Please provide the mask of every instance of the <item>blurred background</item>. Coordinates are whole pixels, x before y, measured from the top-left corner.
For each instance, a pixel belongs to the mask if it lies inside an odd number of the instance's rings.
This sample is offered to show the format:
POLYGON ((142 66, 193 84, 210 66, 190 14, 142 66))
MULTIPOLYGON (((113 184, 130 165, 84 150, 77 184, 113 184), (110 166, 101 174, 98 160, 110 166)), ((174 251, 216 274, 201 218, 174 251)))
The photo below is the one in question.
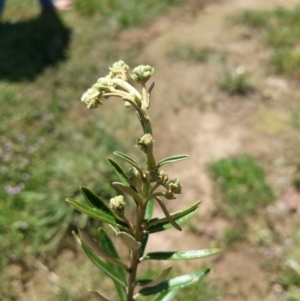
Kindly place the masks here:
MULTIPOLYGON (((134 113, 126 110, 120 101, 111 99, 98 109, 90 111, 80 102, 80 97, 98 78, 107 74, 109 65, 121 58, 133 68, 141 63, 155 66, 155 84, 150 112, 153 124, 157 158, 186 153, 191 155, 190 160, 166 167, 172 178, 178 177, 183 182, 183 193, 177 200, 166 203, 171 212, 201 198, 200 212, 184 227, 184 234, 169 230, 152 238, 148 249, 152 251, 159 247, 170 250, 221 247, 222 253, 211 258, 186 264, 177 263, 176 274, 210 266, 213 270, 204 281, 180 293, 175 300, 222 301, 229 300, 300 301, 300 295, 300 13, 300 0, 266 0, 262 1, 226 0, 129 0, 125 1, 73 0, 70 10, 43 15, 36 0, 8 0, 0 22, 0 257, 0 299, 6 301, 74 301, 93 300, 86 289, 104 290, 107 296, 114 297, 113 286, 87 259, 72 237, 71 231, 78 226, 92 232, 98 225, 74 210, 63 201, 67 196, 80 200, 79 186, 85 185, 107 200, 116 193, 109 183, 116 180, 106 160, 114 150, 128 152, 140 159, 140 154, 134 147, 141 132, 134 113)), ((157 274, 158 266, 143 265, 143 275, 157 274)), ((163 214, 157 208, 156 215, 163 214)))

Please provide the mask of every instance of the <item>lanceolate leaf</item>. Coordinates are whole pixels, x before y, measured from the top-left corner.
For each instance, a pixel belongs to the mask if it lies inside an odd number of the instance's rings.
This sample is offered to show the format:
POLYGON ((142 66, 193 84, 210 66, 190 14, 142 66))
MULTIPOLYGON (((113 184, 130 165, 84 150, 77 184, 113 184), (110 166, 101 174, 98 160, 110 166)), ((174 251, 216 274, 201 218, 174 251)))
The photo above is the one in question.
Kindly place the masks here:
POLYGON ((124 244, 129 248, 133 250, 137 250, 140 249, 141 245, 141 243, 135 240, 135 238, 129 234, 125 232, 120 232, 116 235, 119 237, 120 237, 124 244))
POLYGON ((126 174, 124 170, 122 168, 117 162, 110 158, 107 159, 107 160, 113 168, 119 179, 122 183, 126 185, 128 184, 126 174))
POLYGON ((157 167, 160 167, 165 164, 170 163, 171 163, 187 159, 189 158, 189 155, 178 155, 174 156, 171 156, 161 160, 158 162, 157 167))
POLYGON ((130 187, 118 182, 114 182, 111 184, 123 192, 131 196, 138 204, 142 206, 143 204, 143 198, 136 192, 131 188, 130 187))
POLYGON ((156 199, 162 209, 165 214, 168 221, 174 228, 180 231, 182 231, 181 227, 178 225, 170 215, 166 207, 163 202, 159 199, 159 197, 154 198, 156 199))
POLYGON ((121 285, 124 287, 126 287, 126 282, 125 282, 116 274, 115 270, 112 269, 111 266, 104 261, 99 258, 86 244, 83 240, 79 240, 81 241, 81 245, 83 249, 87 255, 95 265, 99 268, 111 278, 116 281, 121 285))
POLYGON ((144 233, 142 238, 141 245, 139 252, 139 257, 142 257, 144 254, 145 249, 148 241, 149 233, 147 232, 145 233, 144 233))
POLYGON ((98 196, 86 187, 82 186, 81 185, 80 189, 87 203, 93 208, 95 207, 104 212, 112 216, 114 216, 114 215, 108 205, 98 196))
POLYGON ((145 287, 154 286, 165 280, 165 279, 168 275, 170 272, 172 268, 172 266, 168 266, 165 270, 163 270, 161 274, 154 280, 139 280, 137 281, 137 285, 143 286, 145 287))
POLYGON ((93 209, 88 206, 69 198, 65 200, 67 202, 73 206, 78 210, 81 212, 86 214, 100 221, 105 222, 114 226, 124 229, 126 229, 126 223, 122 222, 115 217, 108 214, 102 211, 95 209, 93 209))
MULTIPOLYGON (((186 221, 196 213, 198 209, 200 202, 197 202, 187 207, 171 214, 170 215, 175 222, 180 225, 186 221)), ((154 218, 149 221, 147 230, 149 233, 153 233, 166 230, 172 227, 168 220, 165 216, 162 217, 154 218)))
MULTIPOLYGON (((116 258, 120 259, 119 255, 112 241, 105 230, 103 228, 99 228, 97 232, 98 236, 98 241, 103 250, 112 256, 116 258)), ((126 278, 125 276, 124 269, 116 266, 114 266, 116 270, 120 274, 120 278, 122 278, 124 282, 126 282, 126 278)))
POLYGON ((147 203, 145 215, 145 219, 147 220, 150 220, 152 218, 154 205, 154 199, 150 199, 147 203))
POLYGON ((164 281, 159 284, 158 285, 149 287, 143 288, 139 291, 139 294, 145 296, 155 294, 160 292, 167 291, 175 289, 183 288, 192 284, 196 282, 202 278, 209 273, 210 269, 206 269, 200 271, 173 278, 169 280, 164 281))
POLYGON ((142 172, 142 167, 134 160, 129 156, 121 152, 117 151, 116 150, 113 154, 117 156, 122 158, 123 159, 138 170, 141 174, 142 172))
POLYGON ((175 288, 175 289, 169 291, 165 291, 157 294, 154 299, 151 300, 153 301, 172 301, 174 297, 175 297, 179 290, 179 288, 175 288))
MULTIPOLYGON (((98 241, 103 250, 112 256, 116 258, 121 259, 120 258, 116 249, 113 243, 108 235, 103 228, 99 228, 98 231, 98 241)), ((115 272, 121 280, 125 283, 126 283, 126 279, 124 271, 124 269, 109 263, 107 263, 115 272)), ((120 301, 126 301, 126 293, 124 289, 118 282, 114 280, 114 284, 116 288, 116 290, 120 299, 120 301)))
POLYGON ((112 256, 108 253, 103 250, 95 241, 86 234, 83 230, 79 230, 81 241, 85 241, 84 242, 94 253, 95 254, 101 257, 107 261, 113 264, 125 269, 126 270, 128 269, 127 265, 118 258, 112 256))
POLYGON ((143 260, 181 260, 196 259, 204 257, 210 256, 219 252, 221 250, 218 248, 210 248, 212 249, 197 250, 183 251, 179 251, 159 252, 153 252, 146 254, 143 258, 143 260))

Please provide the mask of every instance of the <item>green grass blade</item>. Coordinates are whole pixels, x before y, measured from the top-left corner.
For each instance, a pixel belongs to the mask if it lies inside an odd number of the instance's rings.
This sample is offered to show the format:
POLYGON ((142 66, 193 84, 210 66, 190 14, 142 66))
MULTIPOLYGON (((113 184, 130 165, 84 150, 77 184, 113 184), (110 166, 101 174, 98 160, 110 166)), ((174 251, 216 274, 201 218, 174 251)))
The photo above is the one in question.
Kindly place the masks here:
POLYGON ((295 272, 299 274, 300 277, 300 266, 295 260, 289 259, 287 260, 286 261, 286 265, 293 269, 295 272))
POLYGON ((128 183, 126 174, 122 167, 115 161, 113 159, 109 158, 107 160, 113 168, 119 179, 122 183, 127 185, 128 183))
POLYGON ((169 280, 164 281, 159 284, 155 286, 151 287, 142 288, 139 292, 140 295, 146 296, 158 293, 160 292, 183 288, 193 284, 202 278, 210 272, 210 269, 204 269, 206 270, 202 270, 192 273, 173 278, 169 280))
POLYGON ((174 297, 175 297, 179 290, 179 288, 177 288, 169 291, 158 293, 152 301, 172 301, 174 297))
MULTIPOLYGON (((179 225, 182 224, 194 215, 198 210, 198 205, 199 207, 200 202, 197 202, 183 209, 178 211, 171 214, 170 215, 175 222, 179 225)), ((164 216, 162 217, 154 218, 149 221, 147 230, 149 233, 153 233, 166 230, 172 228, 172 226, 169 222, 167 218, 164 216)))
MULTIPOLYGON (((112 241, 105 230, 103 228, 99 228, 98 231, 98 241, 101 246, 107 253, 116 258, 120 259, 119 255, 112 241)), ((120 301, 126 301, 126 294, 124 288, 119 283, 114 280, 114 284, 118 295, 120 299, 120 301)), ((124 271, 124 269, 114 265, 107 263, 115 271, 118 276, 123 282, 123 283, 127 283, 126 278, 124 271)))
POLYGON ((112 216, 114 215, 109 206, 98 196, 93 192, 86 187, 82 186, 81 185, 80 190, 86 201, 93 209, 95 207, 108 214, 112 216))
POLYGON ((209 249, 197 250, 183 251, 179 251, 159 252, 153 252, 146 254, 143 258, 143 260, 181 260, 196 259, 205 257, 213 255, 219 252, 221 250, 218 248, 213 248, 209 249))
POLYGON ((129 156, 121 152, 117 151, 113 152, 113 154, 121 158, 134 167, 141 173, 142 173, 142 167, 134 160, 129 156))
POLYGON ((123 223, 122 225, 115 217, 108 214, 104 212, 100 211, 96 209, 93 209, 88 206, 69 198, 65 200, 67 201, 66 202, 70 204, 74 207, 81 212, 86 214, 102 222, 104 222, 120 228, 125 228, 123 223))
POLYGON ((178 155, 174 156, 171 156, 161 160, 158 162, 157 167, 160 167, 165 164, 170 163, 171 163, 187 159, 189 158, 189 155, 178 155))

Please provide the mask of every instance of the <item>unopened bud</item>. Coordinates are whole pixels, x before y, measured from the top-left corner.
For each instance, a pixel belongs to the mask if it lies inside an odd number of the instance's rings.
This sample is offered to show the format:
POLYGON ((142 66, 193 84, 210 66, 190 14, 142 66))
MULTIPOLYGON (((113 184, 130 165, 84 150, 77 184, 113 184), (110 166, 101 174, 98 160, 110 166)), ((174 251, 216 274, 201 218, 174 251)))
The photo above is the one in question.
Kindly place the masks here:
POLYGON ((161 184, 166 184, 168 180, 168 174, 164 171, 160 171, 159 174, 159 181, 156 181, 161 184))
POLYGON ((176 179, 169 181, 169 183, 167 184, 168 190, 168 192, 170 192, 174 194, 180 194, 182 190, 182 186, 181 182, 177 179, 176 179))
POLYGON ((125 205, 124 197, 121 195, 115 197, 111 199, 109 205, 110 207, 116 215, 121 216, 123 216, 125 211, 126 203, 125 205))
POLYGON ((125 80, 127 80, 127 78, 126 74, 129 68, 127 64, 126 64, 121 60, 117 62, 116 62, 109 68, 110 70, 110 72, 108 76, 110 78, 119 78, 125 80))
POLYGON ((139 138, 137 146, 141 147, 140 148, 143 152, 148 153, 152 151, 153 146, 153 142, 154 142, 153 138, 151 134, 145 134, 140 138, 139 138))
POLYGON ((163 185, 168 181, 168 175, 165 171, 161 171, 157 168, 155 168, 148 173, 147 178, 150 183, 156 182, 163 185))
POLYGON ((98 105, 101 105, 102 103, 101 99, 102 95, 102 92, 94 85, 83 94, 81 100, 83 102, 86 104, 88 109, 94 109, 98 107, 98 105))
POLYGON ((98 79, 94 86, 102 92, 109 92, 112 87, 113 89, 113 85, 110 79, 106 77, 102 77, 98 79))
POLYGON ((152 67, 148 65, 141 65, 135 68, 134 68, 131 75, 132 79, 138 83, 143 84, 147 82, 153 74, 154 72, 154 67, 152 67))
POLYGON ((126 174, 128 181, 131 185, 136 187, 140 186, 141 182, 141 178, 139 173, 137 169, 133 167, 129 169, 126 174))

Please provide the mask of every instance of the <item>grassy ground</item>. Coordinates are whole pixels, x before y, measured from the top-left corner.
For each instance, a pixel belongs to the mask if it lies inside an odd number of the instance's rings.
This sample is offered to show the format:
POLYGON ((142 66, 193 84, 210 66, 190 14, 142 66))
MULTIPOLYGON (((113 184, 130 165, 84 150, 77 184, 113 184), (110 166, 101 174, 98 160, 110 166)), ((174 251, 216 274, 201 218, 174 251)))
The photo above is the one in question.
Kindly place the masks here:
MULTIPOLYGON (((85 185, 108 199, 115 191, 107 184, 112 177, 112 170, 105 162, 106 157, 116 149, 125 151, 127 143, 136 143, 129 140, 120 142, 116 136, 122 137, 125 128, 129 131, 134 130, 135 126, 122 112, 123 108, 117 109, 107 107, 101 112, 88 112, 79 100, 83 92, 101 75, 108 73, 108 66, 121 57, 130 61, 131 53, 119 53, 113 41, 118 31, 122 28, 139 24, 164 11, 173 1, 163 4, 157 0, 149 11, 150 1, 138 5, 135 1, 115 3, 91 1, 75 1, 73 12, 64 14, 39 14, 39 8, 35 1, 8 1, 0 28, 0 96, 1 113, 0 134, 1 180, 0 201, 1 214, 0 219, 0 279, 0 289, 2 298, 14 301, 20 292, 11 292, 10 279, 7 275, 10 263, 26 266, 25 254, 33 254, 44 257, 45 252, 55 252, 74 241, 63 240, 74 226, 85 227, 89 222, 85 217, 78 214, 63 201, 67 197, 79 197, 79 185, 85 185), (134 7, 133 13, 127 13, 134 7)), ((69 300, 66 293, 62 294, 57 300, 69 300)))

